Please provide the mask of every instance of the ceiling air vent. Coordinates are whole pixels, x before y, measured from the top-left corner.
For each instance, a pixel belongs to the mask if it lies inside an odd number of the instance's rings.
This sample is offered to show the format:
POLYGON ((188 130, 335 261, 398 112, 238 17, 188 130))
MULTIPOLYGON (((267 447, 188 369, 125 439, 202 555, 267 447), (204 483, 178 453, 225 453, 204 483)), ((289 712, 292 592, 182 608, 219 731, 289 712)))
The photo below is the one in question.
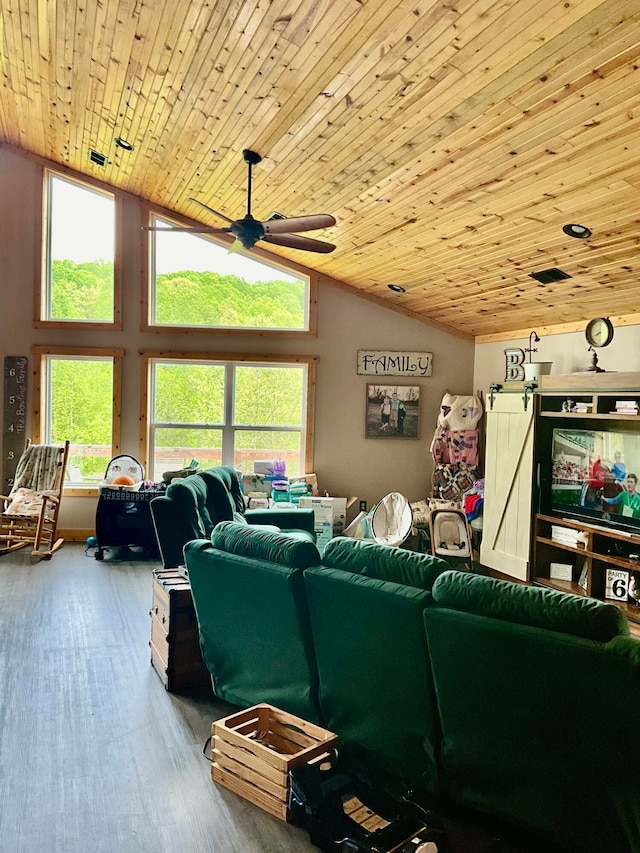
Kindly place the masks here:
POLYGON ((107 156, 98 152, 93 149, 89 149, 89 157, 90 161, 103 168, 107 163, 107 156))
POLYGON ((557 268, 552 268, 528 274, 540 283, 547 284, 571 278, 569 274, 557 268))

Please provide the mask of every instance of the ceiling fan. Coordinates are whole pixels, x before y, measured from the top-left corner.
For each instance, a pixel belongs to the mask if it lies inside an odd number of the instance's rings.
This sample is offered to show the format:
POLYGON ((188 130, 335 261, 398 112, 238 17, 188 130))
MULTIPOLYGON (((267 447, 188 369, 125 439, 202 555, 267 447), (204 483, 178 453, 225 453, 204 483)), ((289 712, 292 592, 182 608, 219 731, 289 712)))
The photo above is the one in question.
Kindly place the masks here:
POLYGON ((250 249, 260 240, 276 245, 318 253, 330 253, 336 248, 333 244, 294 233, 326 228, 336 224, 335 218, 328 214, 320 214, 286 218, 275 218, 262 221, 256 220, 251 213, 252 167, 262 161, 262 156, 246 148, 243 152, 243 157, 248 166, 247 212, 243 219, 234 220, 195 199, 192 200, 221 219, 229 223, 228 227, 186 226, 150 226, 144 230, 186 232, 207 234, 232 233, 236 239, 229 251, 238 251, 243 248, 250 249))

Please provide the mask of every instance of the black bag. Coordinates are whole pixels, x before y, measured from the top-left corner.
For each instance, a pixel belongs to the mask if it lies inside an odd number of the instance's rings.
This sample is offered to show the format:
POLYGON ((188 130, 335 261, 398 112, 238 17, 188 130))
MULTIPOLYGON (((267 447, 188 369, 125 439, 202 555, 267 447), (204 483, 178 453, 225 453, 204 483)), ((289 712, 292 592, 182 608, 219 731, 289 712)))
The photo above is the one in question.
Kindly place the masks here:
POLYGON ((374 789, 366 780, 331 766, 308 764, 290 770, 290 797, 289 808, 292 822, 308 832, 312 843, 327 853, 386 853, 391 850, 400 853, 443 853, 446 849, 446 837, 440 818, 413 800, 411 792, 401 801, 374 789))

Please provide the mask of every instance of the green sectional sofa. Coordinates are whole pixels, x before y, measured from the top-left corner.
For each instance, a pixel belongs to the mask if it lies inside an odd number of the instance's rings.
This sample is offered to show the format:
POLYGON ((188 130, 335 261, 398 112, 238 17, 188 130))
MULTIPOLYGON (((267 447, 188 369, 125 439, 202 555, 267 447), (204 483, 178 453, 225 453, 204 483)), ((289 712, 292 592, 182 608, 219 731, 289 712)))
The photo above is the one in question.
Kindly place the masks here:
POLYGON ((265 701, 324 726, 340 735, 343 758, 356 769, 363 767, 388 790, 418 789, 432 806, 471 808, 506 820, 537 836, 548 846, 578 853, 640 853, 640 747, 634 734, 640 703, 640 641, 629 636, 628 623, 616 606, 591 599, 456 571, 435 558, 340 536, 329 543, 321 556, 312 543, 226 521, 215 528, 211 539, 190 542, 185 548, 204 657, 217 695, 243 707, 265 701))
POLYGON ((535 830, 542 837, 572 850, 629 853, 640 851, 640 741, 634 736, 640 709, 640 641, 629 636, 628 622, 617 607, 593 599, 449 571, 436 580, 433 589, 434 606, 423 611, 442 728, 441 758, 449 796, 454 802, 496 815, 535 830))
POLYGON ((164 568, 174 568, 184 563, 183 550, 186 543, 192 540, 210 536, 216 524, 222 521, 231 520, 252 525, 268 526, 274 529, 306 531, 309 539, 315 541, 313 509, 257 509, 245 510, 245 504, 237 474, 232 466, 218 466, 189 476, 169 485, 165 494, 152 500, 149 505, 164 568))

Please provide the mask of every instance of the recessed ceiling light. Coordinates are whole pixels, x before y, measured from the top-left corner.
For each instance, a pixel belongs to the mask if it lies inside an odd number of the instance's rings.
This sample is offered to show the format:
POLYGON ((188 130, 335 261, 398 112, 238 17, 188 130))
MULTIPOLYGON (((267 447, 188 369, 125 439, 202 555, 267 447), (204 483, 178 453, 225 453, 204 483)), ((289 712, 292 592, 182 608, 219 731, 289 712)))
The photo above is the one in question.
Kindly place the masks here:
POLYGON ((127 151, 134 151, 134 146, 130 142, 125 139, 120 137, 115 137, 115 145, 127 151))
POLYGON ((407 292, 405 288, 399 285, 395 284, 388 284, 387 287, 394 292, 401 293, 407 292))
POLYGON ((590 237, 592 233, 588 227, 578 224, 566 224, 562 229, 565 234, 572 237, 582 239, 590 237))

